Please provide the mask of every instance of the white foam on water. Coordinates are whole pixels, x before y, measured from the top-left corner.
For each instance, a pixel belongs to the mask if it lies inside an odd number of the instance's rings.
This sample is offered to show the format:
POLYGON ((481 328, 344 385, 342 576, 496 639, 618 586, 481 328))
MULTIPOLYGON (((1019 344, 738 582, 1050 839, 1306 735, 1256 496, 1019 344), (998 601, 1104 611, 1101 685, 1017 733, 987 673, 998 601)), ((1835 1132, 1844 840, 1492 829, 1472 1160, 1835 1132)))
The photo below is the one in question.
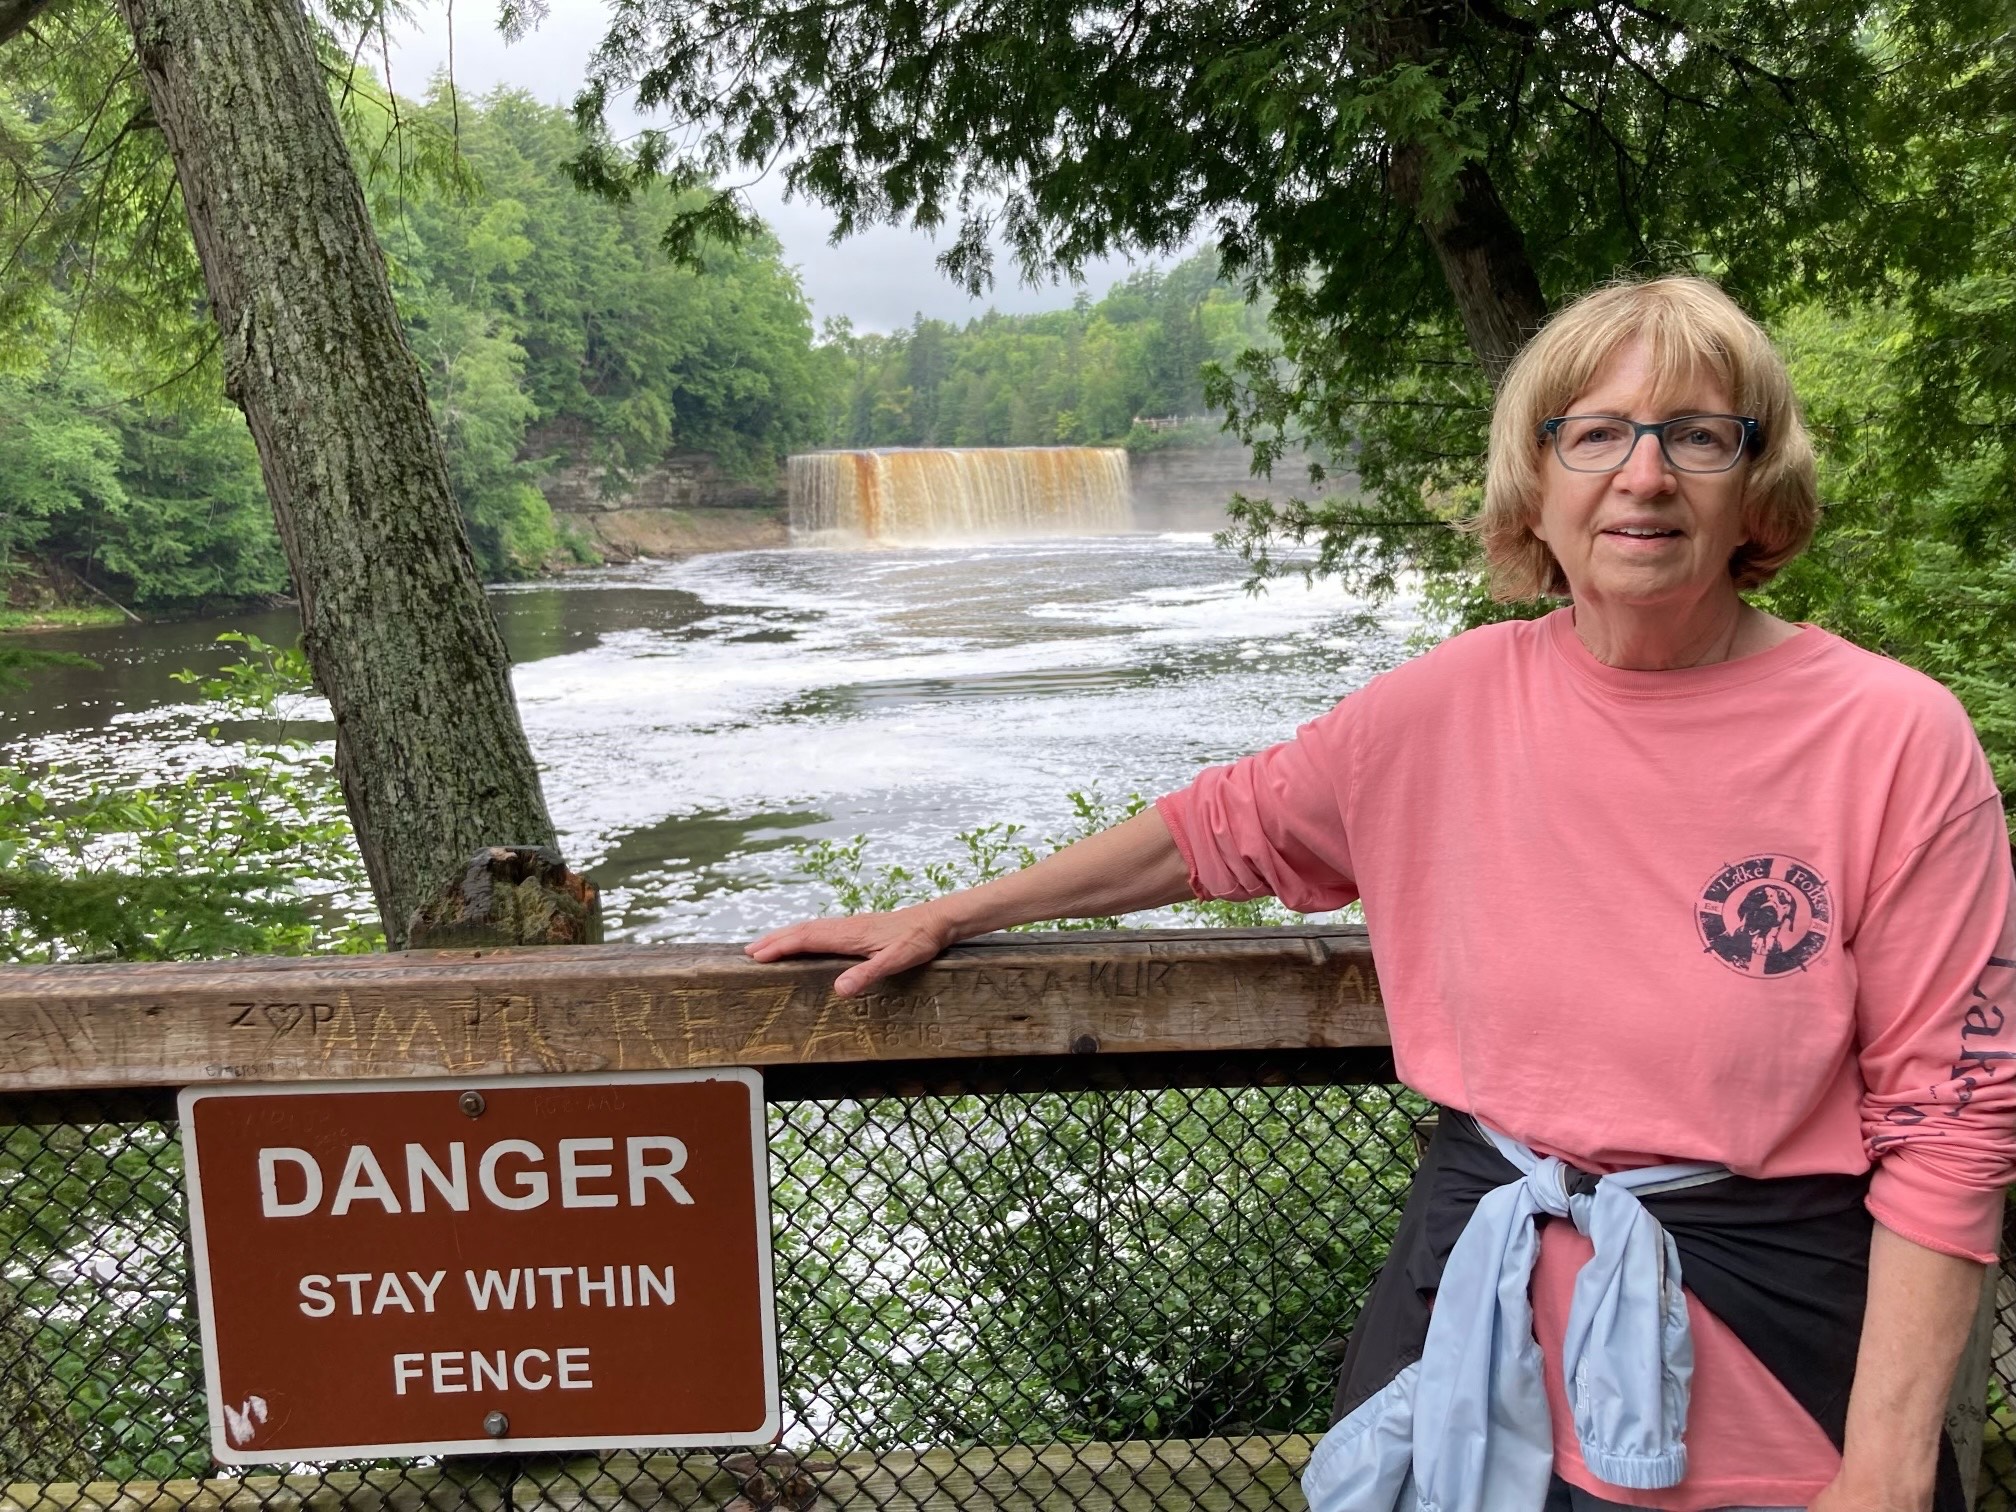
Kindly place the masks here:
MULTIPOLYGON (((998 821, 1022 823, 1035 838, 1069 829, 1068 792, 1095 789, 1111 802, 1181 787, 1198 769, 1276 741, 1405 654, 1415 609, 1405 600, 1370 613, 1333 583, 1279 579, 1257 596, 1244 590, 1242 564, 1198 533, 931 545, 920 549, 793 549, 722 554, 675 563, 639 563, 505 591, 551 596, 539 612, 573 627, 553 644, 574 647, 515 668, 518 701, 569 861, 602 877, 615 935, 662 939, 733 939, 818 910, 830 901, 800 878, 789 841, 871 835, 870 863, 916 866, 959 854, 958 832, 998 821)), ((179 692, 92 729, 18 740, 8 754, 133 781, 231 760, 232 750, 197 738, 224 714, 179 692)), ((298 700, 286 711, 293 720, 327 719, 319 700, 298 700)))
MULTIPOLYGON (((1096 789, 1112 800, 1179 787, 1199 768, 1276 740, 1402 655, 1412 609, 1396 605, 1369 632, 1357 622, 1366 609, 1331 584, 1281 580, 1256 597, 1244 590, 1238 564, 1198 535, 942 546, 921 552, 743 552, 635 571, 628 581, 698 594, 715 613, 679 635, 636 632, 519 670, 520 697, 570 855, 589 868, 640 831, 688 815, 822 814, 789 833, 810 837, 874 836, 873 860, 910 866, 956 853, 956 832, 1001 819, 1061 832, 1071 789, 1096 789), (789 613, 789 639, 735 642, 730 628, 789 613)), ((670 866, 626 889, 624 931, 654 938, 733 937, 797 916, 820 900, 790 882, 790 855, 764 849, 724 858, 705 879, 670 866)))

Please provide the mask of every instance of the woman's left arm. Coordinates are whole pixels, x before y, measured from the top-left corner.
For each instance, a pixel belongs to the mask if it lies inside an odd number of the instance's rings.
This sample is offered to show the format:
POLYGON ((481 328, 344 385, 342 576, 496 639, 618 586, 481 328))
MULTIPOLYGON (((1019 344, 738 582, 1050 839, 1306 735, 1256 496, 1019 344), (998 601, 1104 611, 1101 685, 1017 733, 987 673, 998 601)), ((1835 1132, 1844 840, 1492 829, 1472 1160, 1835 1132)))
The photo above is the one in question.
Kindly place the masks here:
POLYGON ((1924 1247, 1877 1223, 1871 1244, 1867 1307, 1848 1413, 1842 1467, 1835 1481, 1811 1504, 1811 1512, 1925 1512, 1931 1505, 1938 1446, 1957 1363, 1979 1303, 1987 1266, 1924 1247))
POLYGON ((1873 1168, 1865 1204, 1875 1220, 1869 1258, 1867 1305, 1837 1479, 1811 1505, 1819 1512, 1923 1512, 1930 1507, 1943 1418, 1986 1271, 1995 1262, 2004 1215, 2003 1191, 2016 1173, 2016 890, 2003 811, 1963 710, 1949 702, 1944 716, 1914 725, 1914 754, 1892 781, 1871 884, 1848 937, 1857 977, 1857 1046, 1863 1138, 1873 1168))

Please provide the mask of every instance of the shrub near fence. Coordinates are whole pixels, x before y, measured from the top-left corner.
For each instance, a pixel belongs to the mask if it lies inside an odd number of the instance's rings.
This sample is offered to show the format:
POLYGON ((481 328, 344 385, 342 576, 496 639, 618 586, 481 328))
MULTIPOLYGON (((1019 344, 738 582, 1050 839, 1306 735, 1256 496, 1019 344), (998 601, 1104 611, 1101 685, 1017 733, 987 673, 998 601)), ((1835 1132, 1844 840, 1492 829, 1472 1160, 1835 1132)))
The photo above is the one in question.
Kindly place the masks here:
MULTIPOLYGON (((755 966, 707 948, 417 954, 404 958, 0 972, 0 1103, 14 1121, 0 1145, 0 1508, 244 1507, 809 1508, 1300 1508, 1295 1478, 1326 1418, 1337 1353, 1383 1253, 1412 1172, 1422 1104, 1392 1085, 1368 950, 1353 930, 1006 938, 962 949, 891 996, 835 1004, 812 965, 755 966), (765 1069, 785 1433, 777 1451, 406 1461, 223 1473, 210 1467, 176 1131, 161 1089, 230 1075, 263 1081, 630 1068, 755 1063, 765 1069)), ((1990 1435, 1989 1500, 2006 1505, 2000 1444, 1990 1435)))

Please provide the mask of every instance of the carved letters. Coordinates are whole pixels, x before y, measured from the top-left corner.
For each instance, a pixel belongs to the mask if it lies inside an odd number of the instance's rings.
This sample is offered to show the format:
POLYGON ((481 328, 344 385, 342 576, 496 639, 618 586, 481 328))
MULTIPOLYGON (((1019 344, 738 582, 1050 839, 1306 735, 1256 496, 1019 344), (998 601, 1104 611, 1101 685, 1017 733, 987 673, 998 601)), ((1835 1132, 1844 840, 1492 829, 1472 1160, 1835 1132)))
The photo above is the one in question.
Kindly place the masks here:
POLYGON ((329 1070, 427 1066, 453 1071, 634 1070, 835 1058, 830 1052, 844 1045, 843 1058, 901 1058, 938 1049, 945 1042, 937 994, 887 994, 843 1001, 782 984, 741 992, 731 999, 707 989, 614 989, 603 1004, 545 1003, 530 993, 427 1005, 397 1002, 236 1000, 226 1004, 226 1029, 270 1041, 298 1035, 313 1039, 315 1057, 329 1070), (566 1024, 566 1040, 606 1044, 602 1053, 557 1044, 547 1025, 556 1014, 566 1024))
POLYGON ((830 969, 801 963, 759 968, 728 946, 606 946, 584 951, 495 951, 301 961, 93 966, 63 976, 64 996, 50 996, 51 970, 0 968, 0 1093, 64 1087, 164 1085, 237 1078, 272 1080, 571 1071, 1067 1054, 1088 1037, 1107 1051, 1198 1051, 1385 1043, 1378 987, 1362 935, 1331 931, 1312 949, 1305 930, 1217 935, 1164 933, 1094 940, 1010 936, 967 945, 861 999, 833 998, 830 969))

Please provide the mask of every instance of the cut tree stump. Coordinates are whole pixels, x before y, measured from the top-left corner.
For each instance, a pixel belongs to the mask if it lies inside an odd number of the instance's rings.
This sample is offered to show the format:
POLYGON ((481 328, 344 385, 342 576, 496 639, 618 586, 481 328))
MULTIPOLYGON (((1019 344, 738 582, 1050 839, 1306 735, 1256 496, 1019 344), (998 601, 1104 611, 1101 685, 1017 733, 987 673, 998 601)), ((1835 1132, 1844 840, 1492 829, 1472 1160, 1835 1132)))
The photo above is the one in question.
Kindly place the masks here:
POLYGON ((558 852, 545 847, 493 846, 474 853, 463 875, 414 912, 408 928, 408 949, 447 949, 499 946, 585 945, 604 941, 598 888, 589 879, 569 870, 558 852))

